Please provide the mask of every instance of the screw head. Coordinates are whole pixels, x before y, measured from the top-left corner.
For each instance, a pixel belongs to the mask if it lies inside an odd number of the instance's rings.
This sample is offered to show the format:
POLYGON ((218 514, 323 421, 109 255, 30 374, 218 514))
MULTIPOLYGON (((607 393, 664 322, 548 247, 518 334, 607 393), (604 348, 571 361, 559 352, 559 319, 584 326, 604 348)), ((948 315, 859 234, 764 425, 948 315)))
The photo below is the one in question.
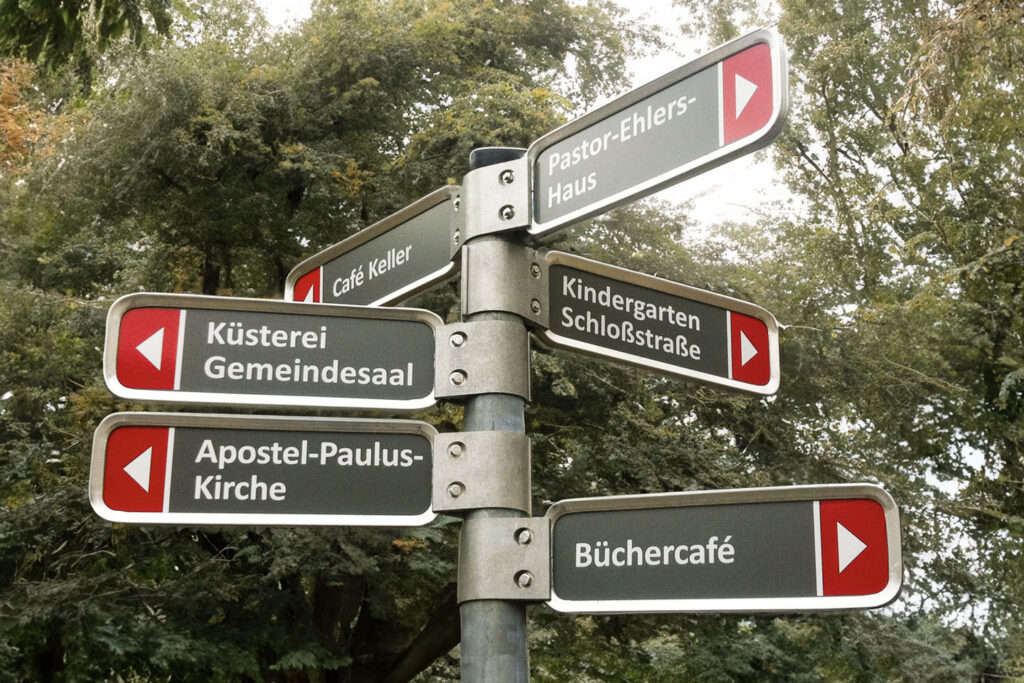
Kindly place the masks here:
POLYGON ((454 332, 450 338, 450 342, 453 347, 458 348, 462 347, 466 343, 467 338, 466 334, 461 332, 454 332))
POLYGON ((517 544, 523 545, 527 545, 532 542, 533 538, 532 530, 524 528, 517 531, 515 536, 517 544))
POLYGON ((541 311, 541 302, 537 299, 532 299, 530 305, 532 313, 539 314, 541 311))
POLYGON ((464 494, 465 490, 465 486, 460 482, 454 482, 448 486, 447 491, 450 497, 457 498, 464 494))
POLYGON ((467 380, 467 376, 465 372, 461 370, 455 370, 450 375, 450 382, 455 386, 460 386, 467 380))
POLYGON ((532 585, 534 578, 531 572, 525 570, 518 572, 515 576, 515 583, 521 588, 528 588, 532 585))
POLYGON ((511 184, 515 178, 514 172, 510 169, 506 169, 501 172, 499 176, 499 180, 502 184, 507 185, 511 184))
POLYGON ((454 442, 448 447, 448 452, 451 457, 456 458, 462 456, 465 450, 464 445, 460 442, 454 442))
POLYGON ((511 220, 515 215, 515 210, 513 206, 509 205, 505 205, 499 209, 499 215, 502 220, 511 220))
POLYGON ((541 270, 540 266, 536 263, 532 263, 530 267, 530 271, 533 278, 539 278, 541 275, 541 270))

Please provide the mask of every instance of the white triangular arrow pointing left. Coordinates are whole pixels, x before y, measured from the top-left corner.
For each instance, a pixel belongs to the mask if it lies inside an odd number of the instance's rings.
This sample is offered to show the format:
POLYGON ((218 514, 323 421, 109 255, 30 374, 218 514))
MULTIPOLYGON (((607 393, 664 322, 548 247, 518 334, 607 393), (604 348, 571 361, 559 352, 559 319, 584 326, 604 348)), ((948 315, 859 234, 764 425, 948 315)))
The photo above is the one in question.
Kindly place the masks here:
POLYGON ((740 330, 741 352, 741 366, 744 366, 759 353, 758 349, 753 345, 745 334, 740 330))
POLYGON ((148 493, 152 458, 152 447, 149 447, 124 467, 125 472, 148 493))
POLYGON ((735 104, 735 119, 738 119, 754 94, 758 88, 756 84, 744 78, 738 74, 735 74, 735 93, 736 97, 735 104))
POLYGON ((841 523, 837 522, 838 557, 839 561, 839 573, 841 573, 867 548, 866 544, 844 527, 841 523))
POLYGON ((135 347, 158 371, 161 369, 164 333, 164 328, 160 328, 158 331, 135 347))

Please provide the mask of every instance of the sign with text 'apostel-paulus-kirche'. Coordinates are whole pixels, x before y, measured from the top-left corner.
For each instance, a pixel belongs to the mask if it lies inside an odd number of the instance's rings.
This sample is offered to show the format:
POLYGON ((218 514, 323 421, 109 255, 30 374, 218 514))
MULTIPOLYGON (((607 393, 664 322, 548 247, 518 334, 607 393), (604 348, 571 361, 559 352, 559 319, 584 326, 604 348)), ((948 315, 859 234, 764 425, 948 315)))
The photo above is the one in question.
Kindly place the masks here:
POLYGON ((759 30, 729 43, 625 95, 538 139, 528 149, 533 196, 531 234, 540 236, 605 211, 699 173, 768 144, 782 129, 788 105, 785 54, 778 36, 771 30, 759 30))
POLYGON ((287 525, 375 525, 396 526, 429 524, 435 517, 431 509, 431 487, 434 429, 426 423, 401 420, 364 420, 269 416, 201 415, 178 413, 119 413, 106 417, 94 435, 90 482, 90 501, 98 515, 114 522, 146 524, 287 525))
POLYGON ((903 580, 898 509, 890 496, 876 485, 852 484, 710 491, 567 500, 554 504, 546 515, 552 522, 552 607, 559 611, 601 613, 628 612, 738 612, 864 609, 884 605, 896 598, 903 580))
POLYGON ((548 269, 546 313, 548 325, 535 333, 544 344, 635 365, 663 373, 768 396, 777 390, 780 377, 777 322, 767 310, 748 302, 561 252, 545 253, 548 269))
POLYGON ((294 301, 359 305, 380 305, 396 303, 454 276, 458 265, 451 255, 452 233, 457 214, 458 186, 446 186, 298 264, 287 276, 285 298, 294 301))
POLYGON ((434 331, 442 322, 434 313, 415 309, 306 304, 238 298, 163 294, 133 294, 115 301, 108 314, 104 356, 104 371, 107 387, 122 398, 190 403, 398 409, 415 410, 434 405, 434 331))

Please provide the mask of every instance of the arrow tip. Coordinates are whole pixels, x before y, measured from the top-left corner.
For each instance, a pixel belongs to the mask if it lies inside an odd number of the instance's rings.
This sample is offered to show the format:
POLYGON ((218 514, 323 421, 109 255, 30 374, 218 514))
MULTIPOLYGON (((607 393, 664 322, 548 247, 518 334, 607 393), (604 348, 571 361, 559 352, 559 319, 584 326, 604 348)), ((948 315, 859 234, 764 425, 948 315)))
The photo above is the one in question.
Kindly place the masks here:
POLYGON ((150 477, 153 447, 149 447, 130 462, 124 466, 124 470, 144 491, 149 492, 150 477))
POLYGON ((867 545, 837 521, 837 531, 839 566, 838 570, 840 574, 867 548, 867 545))
POLYGON ((741 351, 741 366, 744 366, 759 353, 758 349, 755 346, 749 339, 741 329, 740 333, 741 351))
POLYGON ((737 73, 735 76, 735 118, 738 119, 757 90, 758 85, 744 78, 737 73))
POLYGON ((162 326, 158 331, 136 346, 136 348, 158 371, 161 370, 163 350, 164 333, 164 329, 162 326))

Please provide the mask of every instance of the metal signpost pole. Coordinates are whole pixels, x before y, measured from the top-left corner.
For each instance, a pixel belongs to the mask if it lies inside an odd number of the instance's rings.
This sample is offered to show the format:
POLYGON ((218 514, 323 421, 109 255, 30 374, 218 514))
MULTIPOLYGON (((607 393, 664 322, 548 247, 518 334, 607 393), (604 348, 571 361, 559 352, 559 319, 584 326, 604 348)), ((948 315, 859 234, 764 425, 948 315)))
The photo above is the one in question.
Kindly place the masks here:
MULTIPOLYGON (((460 657, 462 681, 518 682, 529 680, 529 663, 527 637, 526 606, 525 602, 491 599, 460 601, 461 635, 460 657)), ((525 435, 524 398, 504 393, 482 393, 467 398, 465 403, 464 428, 466 432, 509 432, 525 435)), ((492 366, 495 370, 511 357, 529 356, 528 339, 521 318, 509 312, 489 311, 465 314, 464 319, 468 325, 486 321, 496 321, 521 327, 524 331, 513 340, 526 348, 513 349, 503 344, 489 348, 492 366)), ((460 543, 460 554, 485 544, 491 539, 475 538, 483 529, 472 522, 479 520, 525 516, 522 511, 499 508, 482 508, 466 512, 460 543)), ((470 157, 470 172, 523 157, 526 150, 510 149, 480 150, 470 157)), ((466 241, 475 244, 485 241, 509 241, 509 237, 498 234, 483 235, 473 240, 473 213, 467 210, 466 241)), ((468 287, 474 275, 468 272, 470 259, 463 257, 463 288, 468 287)), ((472 205, 491 204, 486 197, 472 197, 472 205)), ((517 457, 516 453, 491 453, 494 458, 517 457)))

